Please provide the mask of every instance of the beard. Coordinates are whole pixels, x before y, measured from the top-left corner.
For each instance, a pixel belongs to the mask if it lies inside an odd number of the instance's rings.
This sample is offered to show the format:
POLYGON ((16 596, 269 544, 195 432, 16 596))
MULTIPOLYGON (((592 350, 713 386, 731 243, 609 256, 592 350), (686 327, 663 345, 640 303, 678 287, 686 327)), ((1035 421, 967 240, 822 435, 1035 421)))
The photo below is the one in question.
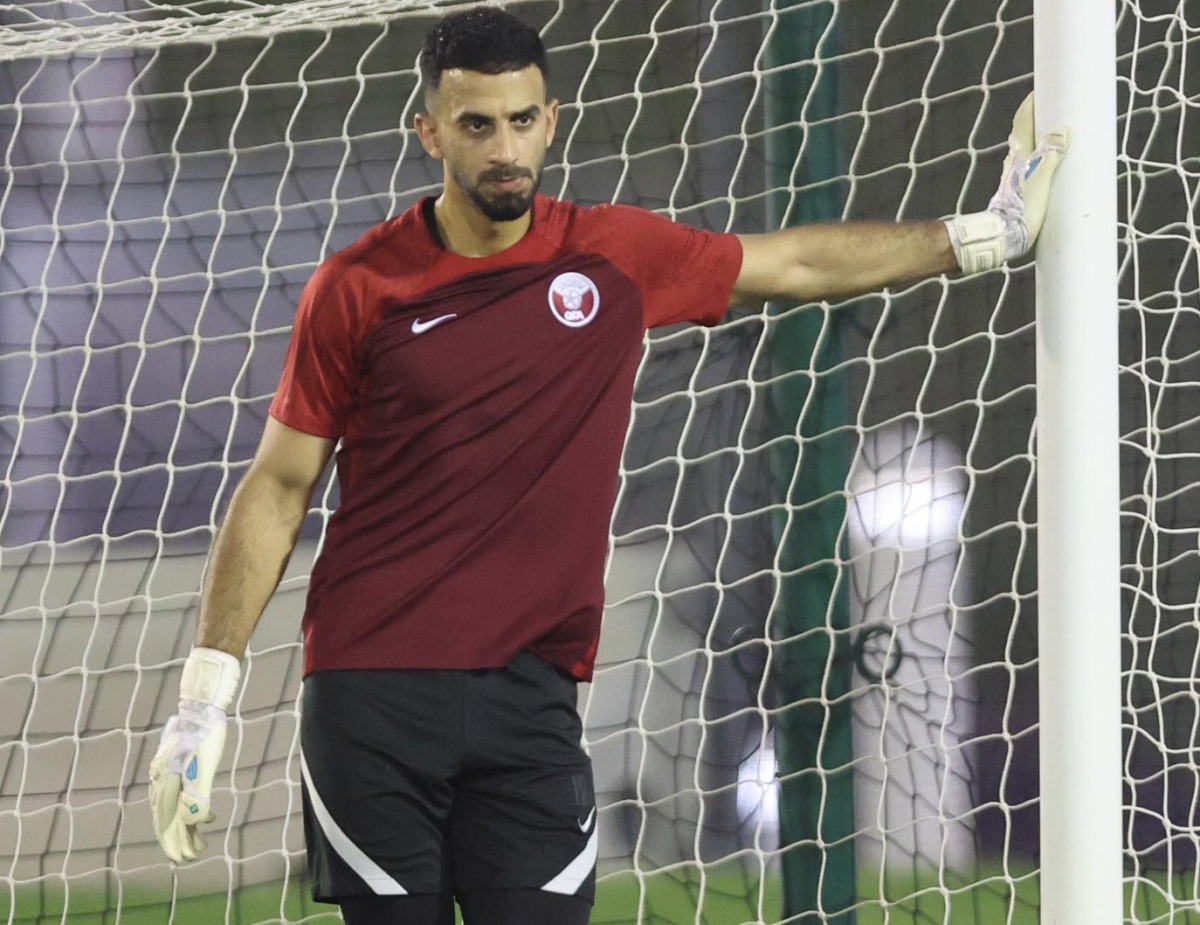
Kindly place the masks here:
POLYGON ((480 211, 492 222, 505 222, 517 220, 527 213, 531 207, 540 185, 541 169, 513 168, 495 168, 481 173, 475 183, 467 182, 467 178, 456 174, 456 181, 480 211), (528 177, 532 182, 527 192, 507 192, 501 191, 485 192, 485 183, 528 177))

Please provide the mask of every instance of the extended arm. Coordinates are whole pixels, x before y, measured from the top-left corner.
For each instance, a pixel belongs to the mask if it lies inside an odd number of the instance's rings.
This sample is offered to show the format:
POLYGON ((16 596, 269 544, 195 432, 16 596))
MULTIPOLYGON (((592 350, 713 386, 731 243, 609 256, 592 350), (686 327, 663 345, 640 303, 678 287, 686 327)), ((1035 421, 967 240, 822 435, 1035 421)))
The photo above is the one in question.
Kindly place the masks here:
POLYGON ((843 298, 955 270, 971 273, 991 269, 1030 250, 1045 218, 1052 176, 1069 143, 1069 132, 1060 125, 1035 146, 1033 98, 1030 94, 1015 115, 1000 187, 984 212, 955 216, 947 221, 886 223, 854 222, 821 224, 741 237, 744 261, 729 304, 750 304, 767 300, 812 301, 843 298))
POLYGON ((167 857, 173 861, 195 860, 204 846, 197 825, 212 821, 211 786, 224 749, 227 710, 234 699, 240 679, 240 662, 248 640, 280 578, 293 549, 314 487, 332 451, 334 441, 304 434, 269 418, 263 437, 247 475, 234 493, 211 555, 202 592, 196 644, 185 663, 181 678, 179 711, 168 721, 150 768, 150 800, 156 835, 167 857))
POLYGON ((901 282, 916 280, 959 268, 945 224, 940 221, 898 223, 849 222, 813 224, 766 234, 741 236, 743 263, 730 304, 738 305, 770 299, 804 301, 845 298, 901 282))

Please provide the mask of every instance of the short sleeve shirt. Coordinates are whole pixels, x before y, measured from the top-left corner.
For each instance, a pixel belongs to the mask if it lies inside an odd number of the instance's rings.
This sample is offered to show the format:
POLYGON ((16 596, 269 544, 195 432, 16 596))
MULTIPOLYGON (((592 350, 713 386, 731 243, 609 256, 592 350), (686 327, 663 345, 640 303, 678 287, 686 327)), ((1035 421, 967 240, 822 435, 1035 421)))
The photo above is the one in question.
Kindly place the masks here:
POLYGON ((700 231, 629 206, 585 208, 539 195, 530 231, 515 246, 486 258, 467 258, 442 248, 432 222, 432 199, 423 201, 321 264, 303 294, 272 416, 295 430, 341 441, 336 463, 341 497, 312 576, 304 620, 306 672, 351 668, 486 668, 504 666, 516 652, 527 648, 578 679, 590 679, 598 643, 608 531, 645 329, 680 322, 716 323, 724 315, 742 261, 737 237, 700 231))

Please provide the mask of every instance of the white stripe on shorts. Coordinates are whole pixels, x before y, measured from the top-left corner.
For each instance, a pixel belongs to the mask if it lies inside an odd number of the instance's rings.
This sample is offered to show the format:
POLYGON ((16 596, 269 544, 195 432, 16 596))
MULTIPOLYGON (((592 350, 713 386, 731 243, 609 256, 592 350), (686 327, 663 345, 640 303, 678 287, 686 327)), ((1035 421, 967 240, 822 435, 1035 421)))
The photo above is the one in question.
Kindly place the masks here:
POLYGON ((344 832, 332 817, 313 784, 304 756, 302 751, 300 757, 302 775, 312 809, 327 840, 344 862, 361 877, 376 895, 407 895, 407 891, 362 851, 344 832))
POLYGON ((575 895, 596 863, 598 854, 598 826, 593 822, 591 836, 582 852, 567 865, 564 869, 541 888, 545 891, 567 895, 575 895))

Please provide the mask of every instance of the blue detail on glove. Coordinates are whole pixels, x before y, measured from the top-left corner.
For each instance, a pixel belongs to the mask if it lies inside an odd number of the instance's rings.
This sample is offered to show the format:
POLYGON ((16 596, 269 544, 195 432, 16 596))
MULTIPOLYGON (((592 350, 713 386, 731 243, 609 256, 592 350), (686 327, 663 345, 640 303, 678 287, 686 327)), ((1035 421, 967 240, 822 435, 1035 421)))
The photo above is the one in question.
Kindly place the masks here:
POLYGON ((185 771, 185 775, 188 780, 194 782, 198 776, 198 764, 196 756, 193 756, 185 771))
POLYGON ((1032 176, 1042 161, 1042 157, 1038 156, 1029 161, 1026 167, 1024 175, 1025 179, 1027 179, 1032 176))

